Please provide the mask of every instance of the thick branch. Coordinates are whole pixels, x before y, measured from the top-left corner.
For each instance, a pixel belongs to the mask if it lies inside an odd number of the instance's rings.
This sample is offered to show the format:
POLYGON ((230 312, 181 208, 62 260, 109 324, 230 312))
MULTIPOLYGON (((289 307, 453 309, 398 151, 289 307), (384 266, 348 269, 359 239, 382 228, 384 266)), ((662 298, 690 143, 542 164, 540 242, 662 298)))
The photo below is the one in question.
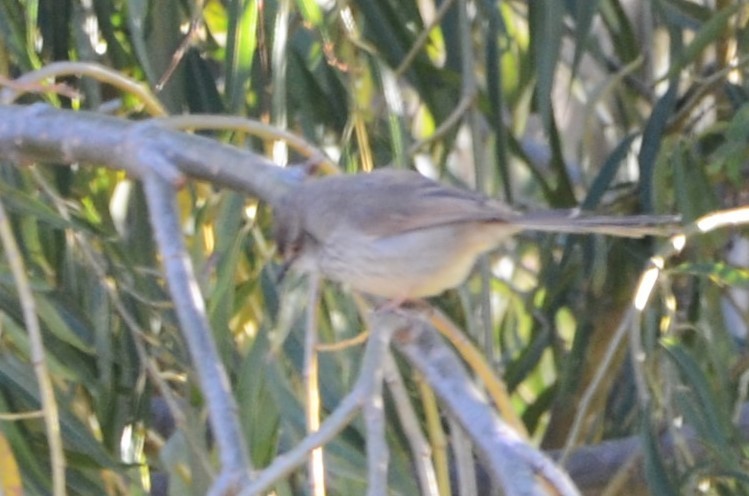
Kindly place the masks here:
MULTIPOLYGON (((0 106, 0 156, 15 162, 34 160, 55 162, 95 164, 126 171, 136 177, 141 177, 144 171, 131 155, 159 155, 180 173, 247 193, 273 205, 289 186, 300 179, 301 171, 276 167, 263 156, 220 143, 204 137, 167 129, 158 125, 158 120, 135 122, 91 112, 61 110, 42 104, 28 106, 0 106)), ((181 181, 170 170, 158 171, 172 182, 181 181)))
MULTIPOLYGON (((565 467, 585 495, 600 495, 616 478, 621 480, 617 494, 638 494, 648 491, 643 464, 642 438, 639 434, 625 438, 605 441, 595 445, 575 448, 565 463, 565 467)), ((667 461, 676 456, 676 451, 688 448, 696 466, 708 455, 703 442, 693 428, 687 425, 678 430, 681 444, 677 444, 671 430, 661 437, 660 444, 661 454, 667 461)), ((744 440, 749 439, 749 403, 745 403, 741 409, 736 428, 741 432, 744 440)), ((555 458, 561 455, 561 451, 552 453, 555 458)))
POLYGON ((420 318, 412 318, 409 328, 394 335, 394 342, 412 365, 422 373, 447 410, 469 435, 488 470, 507 494, 547 494, 536 476, 540 476, 555 487, 559 494, 567 496, 580 494, 569 477, 542 453, 528 444, 510 427, 499 418, 481 395, 454 353, 441 339, 437 331, 420 318))

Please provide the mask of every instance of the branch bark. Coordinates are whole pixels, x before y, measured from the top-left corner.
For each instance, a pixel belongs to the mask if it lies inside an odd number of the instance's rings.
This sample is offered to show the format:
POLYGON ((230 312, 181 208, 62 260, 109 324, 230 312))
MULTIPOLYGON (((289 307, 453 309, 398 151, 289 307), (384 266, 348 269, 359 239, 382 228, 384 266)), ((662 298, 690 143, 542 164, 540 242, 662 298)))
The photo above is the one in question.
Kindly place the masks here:
POLYGON ((483 462, 497 484, 504 489, 506 494, 548 495, 545 483, 549 483, 563 496, 580 494, 568 475, 558 467, 547 456, 524 441, 508 424, 501 420, 478 390, 454 352, 442 341, 438 332, 424 320, 415 316, 408 319, 410 326, 394 335, 394 343, 410 364, 422 373, 445 407, 471 438, 483 462))
MULTIPOLYGON (((620 439, 604 441, 599 444, 575 448, 566 461, 564 467, 585 495, 600 495, 616 480, 617 490, 608 494, 644 494, 648 492, 642 456, 642 436, 636 435, 620 439)), ((678 447, 671 432, 665 434, 661 437, 660 444, 661 453, 666 460, 673 458, 677 449, 687 448, 694 459, 695 465, 699 464, 700 458, 707 454, 701 440, 693 428, 687 425, 680 429, 679 438, 682 443, 678 447)), ((749 403, 745 403, 740 411, 737 426, 744 440, 749 439, 749 403)), ((550 453, 553 458, 557 458, 562 454, 561 450, 550 453)))
MULTIPOLYGON (((124 170, 143 181, 158 242, 164 258, 166 277, 208 404, 224 471, 213 487, 217 493, 238 483, 250 467, 228 382, 217 355, 185 252, 173 201, 174 190, 190 176, 247 193, 274 205, 286 191, 303 177, 304 171, 274 167, 265 157, 202 137, 171 130, 154 121, 133 122, 88 112, 73 112, 40 105, 28 106, 0 106, 0 156, 15 163, 29 160, 89 164, 124 170)), ((498 418, 484 400, 452 351, 426 323, 420 321, 397 334, 396 344, 412 365, 422 372, 449 412, 469 434, 487 465, 509 492, 536 494, 543 490, 537 476, 549 481, 563 494, 577 494, 577 490, 564 472, 542 453, 526 443, 498 418)), ((641 481, 638 462, 639 440, 631 438, 578 449, 571 455, 567 466, 573 477, 587 493, 594 493, 623 466, 633 466, 634 482, 641 481)), ((307 451, 325 442, 360 409, 373 389, 372 378, 359 377, 359 383, 352 393, 323 424, 321 430, 307 438, 291 452, 279 457, 243 494, 254 494, 253 490, 270 487, 275 479, 294 469, 307 451)), ((378 342, 363 370, 371 370, 372 362, 381 363, 387 340, 378 342)), ((749 407, 745 407, 741 418, 743 431, 749 430, 749 407)))
POLYGON ((165 178, 175 186, 180 186, 188 176, 247 193, 273 205, 292 185, 303 177, 304 170, 278 168, 264 156, 219 143, 211 139, 169 129, 160 125, 158 120, 135 122, 91 112, 61 110, 42 104, 28 106, 0 105, 0 154, 10 161, 20 163, 31 161, 95 164, 114 169, 121 169, 138 178, 151 169, 165 178), (133 160, 133 156, 161 156, 165 161, 158 169, 141 160, 133 160))
POLYGON ((297 179, 294 172, 274 167, 263 157, 218 143, 209 139, 163 129, 155 122, 134 123, 93 113, 58 110, 44 105, 35 105, 30 107, 0 106, 0 154, 17 162, 29 159, 71 163, 81 162, 122 169, 142 180, 156 240, 163 258, 165 275, 180 324, 198 375, 209 413, 209 419, 218 447, 222 470, 214 482, 211 493, 217 495, 233 492, 249 483, 251 465, 227 375, 219 358, 206 315, 204 301, 198 287, 183 241, 175 197, 176 189, 183 184, 187 175, 245 191, 272 203, 297 179))

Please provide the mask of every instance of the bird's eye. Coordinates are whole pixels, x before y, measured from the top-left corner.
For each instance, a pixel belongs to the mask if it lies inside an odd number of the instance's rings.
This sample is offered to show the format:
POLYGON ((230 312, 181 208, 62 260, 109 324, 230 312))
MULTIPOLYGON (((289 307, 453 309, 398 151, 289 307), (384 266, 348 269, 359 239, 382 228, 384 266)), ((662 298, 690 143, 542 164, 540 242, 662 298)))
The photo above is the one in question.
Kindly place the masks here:
POLYGON ((289 243, 287 251, 287 257, 285 258, 295 258, 300 252, 302 248, 302 244, 301 240, 296 240, 290 243, 289 243))

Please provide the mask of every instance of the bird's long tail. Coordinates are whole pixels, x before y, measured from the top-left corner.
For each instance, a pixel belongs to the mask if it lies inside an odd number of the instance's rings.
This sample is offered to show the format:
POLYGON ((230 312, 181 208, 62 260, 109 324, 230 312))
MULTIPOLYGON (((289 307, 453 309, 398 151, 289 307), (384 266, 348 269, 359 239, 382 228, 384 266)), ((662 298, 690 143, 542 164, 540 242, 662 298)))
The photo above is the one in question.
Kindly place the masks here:
POLYGON ((514 223, 519 225, 526 229, 538 231, 581 234, 592 233, 621 237, 638 238, 649 236, 667 236, 675 234, 681 231, 680 216, 656 215, 613 216, 583 214, 578 210, 554 210, 556 211, 533 212, 522 214, 514 223))

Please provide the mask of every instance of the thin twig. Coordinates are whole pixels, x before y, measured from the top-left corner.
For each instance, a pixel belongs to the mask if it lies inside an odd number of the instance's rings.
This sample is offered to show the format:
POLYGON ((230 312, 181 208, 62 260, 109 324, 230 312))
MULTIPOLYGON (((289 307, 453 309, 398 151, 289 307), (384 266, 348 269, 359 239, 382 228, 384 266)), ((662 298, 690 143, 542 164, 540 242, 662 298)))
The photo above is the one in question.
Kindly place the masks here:
POLYGON ((451 113, 439 126, 431 135, 414 143, 409 147, 408 154, 412 156, 428 144, 439 139, 452 130, 471 108, 476 98, 477 92, 463 94, 461 99, 451 113))
POLYGON ((187 31, 184 37, 173 54, 169 65, 153 88, 158 92, 161 92, 163 88, 176 70, 188 49, 192 46, 199 33, 199 29, 201 28, 203 23, 202 12, 199 10, 194 13, 187 31))
POLYGON ((162 116, 167 114, 166 110, 145 85, 125 76, 121 73, 103 65, 91 62, 66 62, 51 63, 35 71, 29 72, 12 81, 12 85, 0 91, 0 104, 7 104, 15 102, 24 93, 34 88, 33 84, 40 83, 46 79, 72 75, 81 76, 87 76, 100 82, 107 83, 120 90, 131 94, 138 98, 143 104, 146 112, 153 116, 162 116))
POLYGON ((343 339, 335 342, 327 343, 317 343, 317 352, 337 352, 353 346, 357 346, 366 342, 369 336, 368 332, 364 331, 351 338, 343 339))
POLYGON ((420 33, 403 59, 394 72, 397 77, 402 76, 412 63, 428 39, 431 32, 442 20, 454 2, 454 0, 445 0, 440 6, 429 23, 420 33))
POLYGON ((633 310, 629 309, 625 314, 619 324, 610 341, 605 353, 598 366, 595 374, 582 396, 579 404, 578 409, 569 432, 562 454, 559 460, 560 465, 564 466, 567 459, 577 442, 590 406, 596 395, 596 391, 606 376, 611 373, 610 366, 622 341, 631 325, 633 318, 633 310))
MULTIPOLYGON (((684 228, 683 232, 672 237, 650 260, 648 267, 642 274, 629 310, 625 313, 610 342, 593 378, 583 394, 574 420, 560 458, 560 464, 564 464, 577 443, 588 411, 598 388, 606 375, 610 373, 610 367, 617 350, 627 332, 636 332, 632 325, 639 322, 640 318, 650 299, 665 265, 665 261, 678 254, 684 249, 688 240, 695 236, 703 234, 725 227, 749 224, 749 207, 740 207, 707 214, 684 228)), ((640 367, 635 367, 636 381, 641 400, 647 401, 647 394, 645 380, 639 371, 640 367)), ((633 337, 631 353, 633 360, 637 363, 642 363, 645 359, 644 352, 637 345, 637 339, 633 337)))
POLYGON ((14 421, 30 419, 34 419, 43 418, 45 414, 44 410, 35 410, 26 412, 18 413, 0 413, 0 421, 14 421))
POLYGON ((367 472, 368 482, 367 496, 386 496, 388 492, 388 474, 389 452, 386 440, 384 403, 382 394, 384 370, 384 366, 380 365, 373 370, 372 389, 364 404, 363 413, 366 429, 367 472))
MULTIPOLYGON (((304 362, 303 375, 306 395, 305 410, 306 425, 308 434, 316 432, 320 425, 320 401, 318 355, 316 351, 318 330, 318 301, 320 285, 320 276, 316 273, 309 276, 308 300, 304 347, 304 362)), ((310 488, 310 494, 314 496, 325 496, 325 473, 322 447, 317 447, 310 452, 308 463, 308 473, 310 488)))
POLYGON ((325 172, 332 173, 340 172, 336 163, 329 159, 325 152, 298 135, 276 126, 248 118, 238 116, 205 114, 193 115, 184 115, 164 117, 154 120, 160 125, 166 128, 184 130, 220 130, 225 131, 232 130, 245 133, 268 141, 283 141, 296 152, 305 157, 325 172))
POLYGON ((308 453, 315 448, 329 441, 345 428, 367 399, 374 387, 375 370, 381 366, 390 341, 391 336, 396 326, 389 314, 372 316, 371 327, 373 331, 365 349, 361 367, 357 381, 349 394, 343 399, 335 410, 322 422, 318 431, 307 436, 287 452, 276 457, 268 467, 256 475, 251 485, 243 489, 238 495, 242 496, 258 496, 264 494, 278 481, 306 462, 308 453))
POLYGON ((448 419, 450 432, 450 443, 452 450, 458 489, 457 493, 461 496, 478 496, 478 490, 476 476, 477 475, 473 452, 470 441, 455 418, 451 415, 448 419))
POLYGON ((449 496, 451 492, 450 467, 448 453, 448 441, 443 427, 442 416, 439 410, 436 398, 434 392, 421 374, 416 371, 415 375, 424 414, 428 438, 429 438, 435 467, 435 475, 440 496, 449 496))
POLYGON ((402 377, 392 353, 388 352, 385 357, 384 374, 384 379, 389 391, 402 428, 411 450, 414 468, 420 483, 421 494, 425 496, 435 496, 439 494, 434 466, 431 461, 431 449, 427 440, 423 433, 416 413, 412 405, 402 377))
POLYGON ((24 321, 29 336, 31 347, 31 359, 38 383, 40 400, 43 412, 52 471, 53 491, 54 496, 65 496, 65 468, 66 464, 61 434, 58 407, 55 397, 54 389, 47 365, 40 324, 36 312, 36 305, 22 257, 3 204, 0 201, 0 239, 15 282, 24 321))
MULTIPOLYGON (((106 292, 112 304, 130 333, 139 359, 145 368, 148 375, 157 387, 169 410, 177 426, 183 428, 186 424, 184 415, 172 391, 155 362, 149 355, 146 349, 147 334, 141 329, 136 319, 126 307, 119 295, 109 275, 100 261, 95 255, 93 249, 83 233, 74 230, 74 238, 87 266, 91 268, 106 292)), ((44 192, 54 203, 60 216, 67 221, 72 220, 64 199, 57 194, 37 168, 31 168, 32 173, 37 183, 44 192)), ((198 457, 206 473, 213 473, 213 468, 203 450, 199 449, 194 436, 186 435, 186 440, 193 448, 193 454, 198 457)), ((133 295, 133 291, 127 293, 145 303, 154 304, 143 297, 133 295)), ((171 302, 167 308, 173 308, 171 302)))
MULTIPOLYGON (((250 462, 244 436, 237 415, 237 406, 231 393, 229 381, 216 348, 205 311, 205 305, 184 246, 176 205, 175 188, 156 172, 146 173, 142 179, 150 216, 156 241, 162 255, 166 278, 179 321, 206 400, 212 431, 218 447, 222 470, 210 493, 216 495, 224 491, 241 487, 249 481, 250 462)), ((149 156, 143 152, 134 158, 145 161, 155 168, 164 167, 163 158, 157 155, 149 156)))

